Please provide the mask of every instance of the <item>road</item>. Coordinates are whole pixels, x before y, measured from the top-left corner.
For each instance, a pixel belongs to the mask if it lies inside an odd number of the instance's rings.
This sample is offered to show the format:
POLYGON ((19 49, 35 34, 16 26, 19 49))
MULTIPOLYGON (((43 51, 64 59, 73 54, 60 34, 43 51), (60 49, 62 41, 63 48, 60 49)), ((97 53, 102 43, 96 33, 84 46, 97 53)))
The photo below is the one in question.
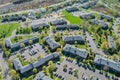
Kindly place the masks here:
POLYGON ((86 38, 88 39, 86 39, 88 43, 88 44, 93 51, 94 52, 97 54, 104 56, 108 55, 100 49, 98 49, 96 45, 95 40, 93 40, 93 38, 87 31, 86 33, 86 38))
POLYGON ((6 62, 3 57, 3 52, 0 52, 0 67, 1 65, 2 72, 4 76, 4 80, 12 80, 11 77, 8 72, 9 72, 9 69, 6 63, 6 62))
POLYGON ((120 17, 116 18, 116 20, 114 22, 112 27, 117 38, 117 25, 120 19, 120 17))
POLYGON ((97 53, 97 48, 95 42, 94 40, 93 42, 93 37, 87 32, 86 31, 86 36, 87 38, 86 39, 88 43, 88 44, 93 51, 93 52, 97 53))

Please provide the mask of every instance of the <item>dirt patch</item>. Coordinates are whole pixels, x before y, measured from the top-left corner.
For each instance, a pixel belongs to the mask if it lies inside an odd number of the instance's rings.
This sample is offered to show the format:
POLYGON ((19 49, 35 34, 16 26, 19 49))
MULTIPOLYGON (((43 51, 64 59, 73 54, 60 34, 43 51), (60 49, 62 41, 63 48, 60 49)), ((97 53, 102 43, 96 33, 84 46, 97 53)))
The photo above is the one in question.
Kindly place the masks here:
POLYGON ((106 13, 107 11, 107 9, 103 7, 96 7, 91 9, 94 11, 106 13))
POLYGON ((10 3, 11 0, 0 0, 0 5, 7 4, 5 3, 10 3))
MULTIPOLYGON (((2 6, 0 7, 0 10, 1 11, 0 14, 7 13, 7 12, 16 12, 16 11, 21 11, 21 10, 36 9, 40 7, 46 7, 53 4, 55 4, 61 2, 63 0, 59 1, 59 0, 36 0, 36 1, 35 0, 29 1, 29 2, 25 2, 20 4, 8 4, 8 5, 2 6)), ((4 0, 0 0, 0 1, 4 1, 4 0)), ((7 0, 5 0, 5 1, 7 1, 7 0)), ((9 0, 8 1, 9 2, 9 0)), ((7 2, 6 2, 7 3, 7 2)))

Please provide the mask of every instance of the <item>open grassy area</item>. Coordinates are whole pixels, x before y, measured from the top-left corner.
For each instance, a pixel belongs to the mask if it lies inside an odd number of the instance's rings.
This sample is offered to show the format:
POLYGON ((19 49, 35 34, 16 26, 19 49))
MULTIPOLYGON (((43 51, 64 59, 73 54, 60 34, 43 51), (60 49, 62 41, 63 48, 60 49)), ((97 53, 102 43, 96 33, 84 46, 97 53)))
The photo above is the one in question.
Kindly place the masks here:
POLYGON ((62 14, 63 14, 65 19, 67 20, 72 24, 81 24, 82 20, 78 17, 74 16, 70 13, 66 12, 68 11, 63 11, 62 14))
POLYGON ((24 40, 32 37, 34 36, 16 36, 18 37, 11 38, 12 43, 16 43, 22 40, 24 40))
POLYGON ((11 35, 13 30, 14 30, 21 25, 19 24, 21 23, 6 23, 4 24, 0 24, 0 36, 3 36, 4 34, 4 37, 7 37, 11 35))

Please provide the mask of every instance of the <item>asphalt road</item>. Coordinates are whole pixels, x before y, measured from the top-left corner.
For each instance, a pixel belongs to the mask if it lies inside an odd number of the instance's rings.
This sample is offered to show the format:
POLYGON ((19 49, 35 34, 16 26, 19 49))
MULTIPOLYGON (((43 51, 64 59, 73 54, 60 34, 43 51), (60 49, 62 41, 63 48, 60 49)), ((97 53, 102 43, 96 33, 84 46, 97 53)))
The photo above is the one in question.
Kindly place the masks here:
POLYGON ((8 72, 9 72, 8 68, 9 69, 3 57, 3 52, 0 52, 0 65, 2 69, 3 77, 4 75, 4 80, 12 80, 11 77, 8 72))

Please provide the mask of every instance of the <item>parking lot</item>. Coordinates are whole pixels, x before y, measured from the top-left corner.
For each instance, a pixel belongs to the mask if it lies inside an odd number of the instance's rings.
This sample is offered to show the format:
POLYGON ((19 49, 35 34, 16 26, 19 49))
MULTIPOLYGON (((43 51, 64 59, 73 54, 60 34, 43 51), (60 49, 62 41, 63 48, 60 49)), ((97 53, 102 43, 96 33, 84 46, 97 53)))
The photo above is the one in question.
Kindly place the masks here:
POLYGON ((70 78, 73 80, 90 80, 91 75, 92 76, 92 80, 112 80, 114 80, 109 78, 109 79, 106 77, 105 78, 105 74, 101 74, 99 73, 100 71, 99 70, 95 70, 95 72, 82 65, 80 62, 79 64, 74 60, 68 60, 68 57, 67 59, 63 59, 65 60, 61 63, 57 63, 56 67, 57 67, 56 71, 54 73, 55 76, 60 77, 61 76, 65 78, 62 80, 70 80, 70 78), (74 76, 74 72, 77 68, 78 72, 78 76, 76 77, 74 76), (67 64, 66 71, 63 71, 63 66, 66 66, 67 64))
MULTIPOLYGON (((24 49, 21 50, 15 53, 20 53, 20 54, 23 58, 24 60, 29 61, 30 61, 31 58, 35 60, 37 60, 38 56, 41 55, 41 58, 46 56, 46 54, 44 50, 40 44, 36 44, 29 46, 24 49)), ((9 58, 12 59, 16 57, 16 55, 14 55, 9 58)))

